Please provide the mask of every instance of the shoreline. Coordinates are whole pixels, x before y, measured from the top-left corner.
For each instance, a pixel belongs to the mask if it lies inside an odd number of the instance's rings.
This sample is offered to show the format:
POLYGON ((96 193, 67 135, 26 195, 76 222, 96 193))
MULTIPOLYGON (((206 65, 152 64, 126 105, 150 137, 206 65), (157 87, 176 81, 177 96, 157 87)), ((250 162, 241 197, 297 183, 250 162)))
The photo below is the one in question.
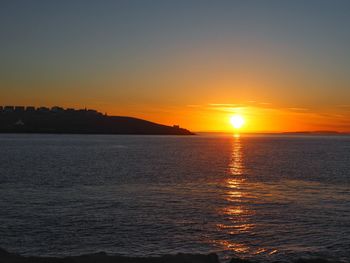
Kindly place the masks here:
MULTIPOLYGON (((218 256, 216 253, 202 254, 193 254, 181 253, 150 257, 137 257, 118 255, 110 255, 104 252, 93 253, 89 254, 84 254, 77 256, 55 257, 27 256, 21 256, 20 254, 8 252, 8 251, 0 247, 0 263, 225 263, 220 261, 218 256)), ((336 261, 320 258, 299 258, 290 262, 296 263, 339 263, 350 262, 350 261, 336 261)), ((244 259, 234 257, 227 261, 227 263, 253 263, 266 262, 264 261, 259 261, 244 259)), ((289 262, 287 261, 274 261, 275 263, 280 262, 289 262)))

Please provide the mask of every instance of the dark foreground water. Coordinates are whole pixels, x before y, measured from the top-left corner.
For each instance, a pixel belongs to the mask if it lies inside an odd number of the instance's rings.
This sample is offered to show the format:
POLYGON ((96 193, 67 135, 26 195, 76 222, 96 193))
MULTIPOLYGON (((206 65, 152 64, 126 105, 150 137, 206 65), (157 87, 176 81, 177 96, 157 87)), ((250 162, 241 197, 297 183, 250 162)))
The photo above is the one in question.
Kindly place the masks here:
POLYGON ((212 136, 173 137, 169 136, 100 136, 78 135, 0 135, 0 246, 10 251, 28 255, 72 255, 102 251, 127 255, 155 255, 181 252, 198 253, 216 252, 224 259, 234 256, 245 257, 257 260, 290 260, 301 257, 315 256, 350 261, 350 137, 316 137, 258 136, 254 137, 212 136))

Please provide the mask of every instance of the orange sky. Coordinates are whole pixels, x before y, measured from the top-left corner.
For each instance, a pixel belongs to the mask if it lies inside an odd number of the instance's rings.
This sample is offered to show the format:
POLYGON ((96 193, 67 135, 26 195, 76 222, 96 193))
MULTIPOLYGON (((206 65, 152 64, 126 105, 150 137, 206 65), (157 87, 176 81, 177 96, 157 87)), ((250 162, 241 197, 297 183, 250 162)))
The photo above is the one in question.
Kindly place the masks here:
POLYGON ((330 130, 350 132, 350 63, 349 4, 346 0, 335 4, 331 1, 313 3, 308 1, 272 1, 267 3, 259 1, 210 1, 199 4, 195 1, 142 1, 136 3, 113 1, 104 3, 80 1, 66 2, 34 1, 29 4, 19 1, 8 1, 0 12, 0 29, 4 36, 0 44, 0 105, 11 105, 57 106, 81 108, 92 108, 113 115, 133 116, 168 125, 176 124, 194 131, 232 131, 230 116, 239 112, 247 121, 241 131, 250 132, 270 132, 330 130))
POLYGON ((224 63, 217 57, 209 58, 206 50, 199 53, 173 57, 150 63, 131 73, 110 68, 108 74, 87 74, 88 72, 77 73, 69 78, 61 73, 52 72, 45 78, 39 78, 40 74, 26 77, 8 83, 8 90, 0 98, 0 104, 19 105, 50 106, 59 105, 64 107, 93 108, 111 115, 133 116, 168 125, 178 124, 193 131, 233 131, 229 120, 230 116, 237 113, 243 116, 246 122, 241 132, 272 132, 328 130, 346 132, 350 132, 350 89, 333 73, 312 72, 302 63, 291 65, 292 59, 285 63, 272 55, 260 61, 246 58, 245 63, 238 62, 224 63))
POLYGON ((316 109, 293 107, 283 107, 266 102, 248 101, 240 104, 218 103, 194 104, 171 106, 159 105, 161 106, 135 104, 121 105, 93 103, 88 104, 72 103, 52 103, 46 104, 46 100, 41 103, 35 104, 23 101, 22 105, 33 105, 38 106, 42 105, 53 106, 57 104, 66 107, 70 107, 81 108, 88 107, 97 109, 102 112, 106 112, 110 115, 120 115, 137 117, 168 125, 178 124, 193 131, 217 131, 230 132, 234 130, 230 122, 230 117, 237 114, 241 115, 245 121, 244 126, 239 130, 242 132, 271 132, 306 131, 318 131, 323 130, 345 132, 350 132, 350 105, 338 105, 337 107, 326 109, 316 109))

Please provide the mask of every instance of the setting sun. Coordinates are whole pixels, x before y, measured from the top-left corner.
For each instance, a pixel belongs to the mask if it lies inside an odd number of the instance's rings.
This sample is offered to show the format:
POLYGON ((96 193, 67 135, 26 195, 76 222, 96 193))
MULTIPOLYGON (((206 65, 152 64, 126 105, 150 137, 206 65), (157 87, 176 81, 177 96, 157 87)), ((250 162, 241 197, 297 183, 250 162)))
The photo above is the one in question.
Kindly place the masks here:
POLYGON ((235 129, 237 129, 241 128, 244 124, 244 122, 245 122, 243 117, 239 115, 235 115, 230 118, 230 122, 235 129))

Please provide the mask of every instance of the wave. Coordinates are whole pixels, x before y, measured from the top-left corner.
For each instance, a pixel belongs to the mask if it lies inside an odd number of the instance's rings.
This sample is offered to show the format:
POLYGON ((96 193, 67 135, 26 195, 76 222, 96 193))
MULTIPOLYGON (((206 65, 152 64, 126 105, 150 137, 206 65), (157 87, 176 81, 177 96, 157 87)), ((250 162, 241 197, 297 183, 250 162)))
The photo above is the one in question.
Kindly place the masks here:
MULTIPOLYGON (((9 252, 4 249, 0 248, 0 263, 98 263, 168 263, 220 263, 218 255, 214 253, 206 254, 185 254, 181 253, 174 255, 166 255, 155 257, 131 257, 119 255, 109 255, 104 252, 90 254, 86 254, 78 256, 58 257, 23 256, 9 252)), ((292 262, 295 263, 343 263, 346 261, 336 261, 320 258, 301 258, 292 262)), ((260 263, 258 262, 245 259, 233 258, 228 263, 260 263)))

